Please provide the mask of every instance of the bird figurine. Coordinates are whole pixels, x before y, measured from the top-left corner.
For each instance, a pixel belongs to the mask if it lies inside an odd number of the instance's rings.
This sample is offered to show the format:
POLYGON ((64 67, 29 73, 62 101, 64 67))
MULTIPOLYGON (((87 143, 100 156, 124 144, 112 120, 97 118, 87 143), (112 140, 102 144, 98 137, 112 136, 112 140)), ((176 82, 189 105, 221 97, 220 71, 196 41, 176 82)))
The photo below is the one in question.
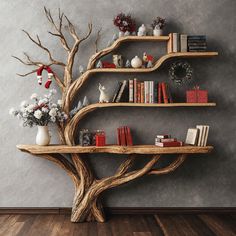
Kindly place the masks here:
POLYGON ((152 55, 148 55, 145 51, 143 54, 143 63, 146 68, 149 63, 150 66, 150 63, 151 65, 154 59, 152 55))

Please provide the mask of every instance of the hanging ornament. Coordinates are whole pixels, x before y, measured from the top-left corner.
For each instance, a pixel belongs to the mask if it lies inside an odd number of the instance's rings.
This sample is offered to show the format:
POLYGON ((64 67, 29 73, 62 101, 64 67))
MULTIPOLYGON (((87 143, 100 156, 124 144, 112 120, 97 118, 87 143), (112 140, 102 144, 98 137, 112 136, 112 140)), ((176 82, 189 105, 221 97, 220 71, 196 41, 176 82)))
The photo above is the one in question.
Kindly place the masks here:
POLYGON ((51 68, 48 66, 42 65, 44 66, 42 66, 37 70, 37 74, 38 84, 41 85, 42 85, 42 74, 43 70, 46 70, 48 74, 48 79, 45 84, 45 88, 48 89, 49 89, 52 82, 52 78, 54 77, 54 74, 51 68))

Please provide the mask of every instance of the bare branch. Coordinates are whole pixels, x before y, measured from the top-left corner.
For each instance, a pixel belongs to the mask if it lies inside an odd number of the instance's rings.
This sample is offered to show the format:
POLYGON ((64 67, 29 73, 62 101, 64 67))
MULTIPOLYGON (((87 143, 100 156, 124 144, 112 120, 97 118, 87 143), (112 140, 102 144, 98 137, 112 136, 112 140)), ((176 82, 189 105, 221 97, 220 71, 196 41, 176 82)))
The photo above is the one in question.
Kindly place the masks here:
POLYGON ((49 59, 52 64, 59 65, 65 67, 66 65, 62 62, 58 61, 54 59, 53 58, 49 49, 42 45, 41 41, 38 35, 36 36, 37 38, 37 42, 26 30, 22 30, 28 37, 29 39, 39 47, 45 51, 46 52, 47 52, 49 59))
POLYGON ((34 69, 36 70, 33 70, 27 73, 23 74, 21 74, 17 73, 18 76, 23 77, 27 77, 27 76, 37 72, 38 69, 34 69))
POLYGON ((102 28, 100 28, 97 32, 97 36, 95 42, 95 53, 99 52, 98 51, 98 43, 100 39, 101 34, 100 36, 100 34, 102 30, 102 28))
POLYGON ((66 21, 67 19, 69 31, 71 35, 74 39, 75 41, 79 41, 79 38, 77 34, 74 26, 65 14, 66 21))
POLYGON ((134 153, 133 155, 129 155, 127 159, 121 164, 117 170, 116 174, 115 174, 116 176, 120 176, 126 173, 128 170, 132 165, 135 159, 136 155, 134 153))
POLYGON ((58 10, 59 26, 57 26, 51 14, 50 10, 49 10, 45 7, 44 6, 44 11, 46 16, 48 20, 52 25, 57 33, 54 33, 49 31, 48 33, 54 36, 59 37, 63 47, 67 52, 70 52, 70 48, 64 35, 62 31, 62 29, 64 13, 61 13, 60 7, 58 10))

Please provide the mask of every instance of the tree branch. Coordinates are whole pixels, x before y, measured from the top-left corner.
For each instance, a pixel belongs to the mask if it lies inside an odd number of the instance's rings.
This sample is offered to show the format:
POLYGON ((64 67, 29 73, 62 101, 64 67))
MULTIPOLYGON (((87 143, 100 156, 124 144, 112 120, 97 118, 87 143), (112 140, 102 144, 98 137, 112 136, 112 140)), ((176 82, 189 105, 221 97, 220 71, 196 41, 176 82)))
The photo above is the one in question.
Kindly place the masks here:
POLYGON ((114 175, 119 176, 120 176, 126 173, 133 164, 134 161, 136 156, 135 154, 131 154, 133 155, 129 155, 127 159, 121 164, 117 170, 116 174, 114 175))
POLYGON ((58 61, 53 58, 49 49, 42 45, 41 41, 38 35, 36 36, 37 38, 37 42, 26 30, 22 30, 28 37, 32 42, 45 51, 48 55, 49 59, 51 63, 51 64, 58 65, 65 67, 66 65, 62 62, 58 61))
POLYGON ((62 31, 62 29, 64 13, 61 13, 60 8, 58 10, 59 26, 57 26, 51 14, 50 10, 45 7, 44 6, 44 11, 46 16, 48 20, 52 25, 57 33, 54 33, 49 31, 48 33, 54 36, 59 37, 60 40, 64 49, 69 53, 70 52, 70 48, 64 35, 62 31))
POLYGON ((178 156, 178 158, 169 165, 168 166, 158 170, 154 170, 154 169, 149 172, 148 174, 150 175, 154 174, 155 175, 167 174, 174 171, 176 169, 183 163, 187 156, 187 154, 182 154, 178 156))

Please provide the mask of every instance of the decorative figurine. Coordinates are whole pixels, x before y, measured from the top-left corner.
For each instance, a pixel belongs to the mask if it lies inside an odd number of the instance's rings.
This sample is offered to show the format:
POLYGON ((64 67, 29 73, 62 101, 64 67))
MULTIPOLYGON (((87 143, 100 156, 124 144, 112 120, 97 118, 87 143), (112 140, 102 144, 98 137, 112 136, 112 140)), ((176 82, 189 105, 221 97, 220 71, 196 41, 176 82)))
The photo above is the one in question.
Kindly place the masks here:
POLYGON ((103 66, 101 60, 99 60, 96 66, 96 68, 102 68, 103 66))
POLYGON ((131 66, 130 60, 127 60, 125 66, 126 68, 130 68, 131 66))
POLYGON ((116 68, 122 68, 123 66, 123 62, 122 55, 113 55, 113 63, 115 64, 116 68))
MULTIPOLYGON (((85 96, 83 100, 82 108, 83 107, 85 107, 89 105, 89 102, 87 96, 85 96)), ((78 107, 79 107, 79 106, 78 105, 78 107)))
POLYGON ((99 83, 99 88, 100 94, 99 99, 99 103, 108 103, 109 102, 109 98, 105 91, 105 87, 103 86, 99 83))
POLYGON ((147 66, 147 68, 152 68, 153 66, 153 65, 152 61, 148 61, 147 66))
POLYGON ((81 64, 79 67, 79 71, 81 75, 82 74, 84 73, 84 68, 81 64))
POLYGON ((139 27, 137 35, 140 36, 146 36, 146 28, 144 24, 143 24, 139 27))
POLYGON ((137 56, 135 56, 131 61, 131 66, 134 68, 138 68, 142 67, 142 60, 137 56))
MULTIPOLYGON (((147 55, 147 54, 145 51, 143 54, 143 63, 146 68, 147 66, 149 61, 151 61, 152 64, 153 61, 153 56, 151 55, 147 55)), ((150 67, 150 62, 149 65, 150 67)))

